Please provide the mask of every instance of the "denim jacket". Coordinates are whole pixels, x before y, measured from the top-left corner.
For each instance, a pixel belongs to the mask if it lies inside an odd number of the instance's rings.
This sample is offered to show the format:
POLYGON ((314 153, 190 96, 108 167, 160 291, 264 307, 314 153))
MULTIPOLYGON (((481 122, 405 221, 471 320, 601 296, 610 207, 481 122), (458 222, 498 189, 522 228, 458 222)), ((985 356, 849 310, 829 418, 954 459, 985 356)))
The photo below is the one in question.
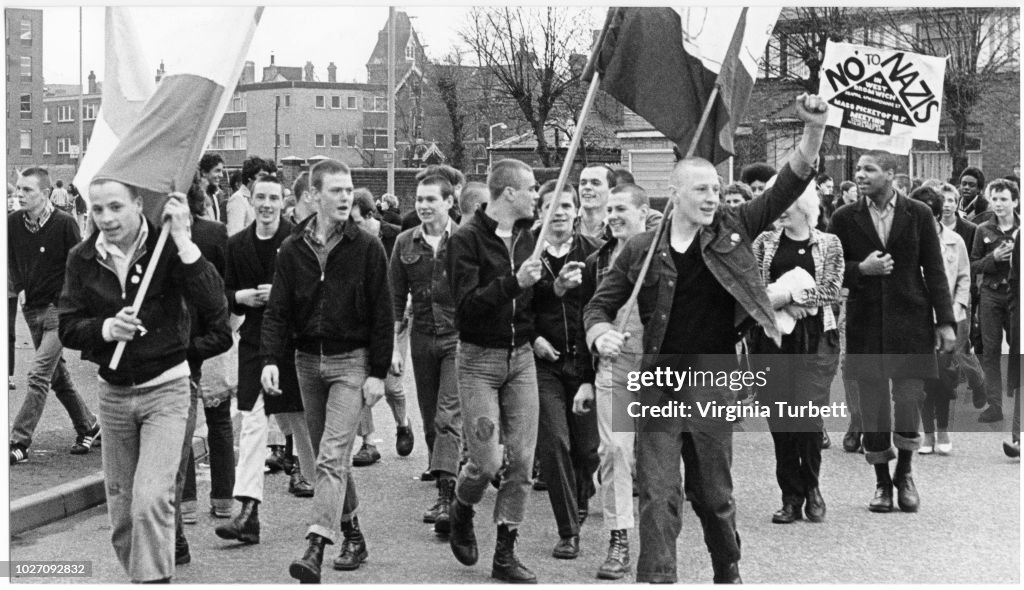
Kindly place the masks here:
MULTIPOLYGON (((781 335, 775 323, 773 310, 762 282, 751 246, 752 239, 770 226, 802 193, 813 177, 813 173, 805 179, 800 179, 787 163, 779 173, 776 184, 760 196, 734 209, 719 207, 711 224, 703 228, 698 237, 702 256, 710 272, 737 301, 735 326, 750 316, 764 328, 765 333, 780 344, 781 335)), ((616 314, 629 297, 640 271, 647 250, 654 240, 655 232, 649 231, 630 239, 583 312, 588 348, 592 348, 596 339, 611 327, 616 314)), ((644 352, 648 355, 659 354, 672 308, 677 277, 670 246, 670 227, 655 246, 655 255, 638 297, 638 307, 644 327, 644 352)), ((688 310, 698 314, 702 310, 688 310)))
POLYGON ((412 295, 412 328, 419 333, 435 335, 455 334, 455 305, 449 284, 446 265, 447 249, 450 237, 459 227, 452 219, 450 230, 443 235, 436 253, 431 245, 424 239, 422 225, 403 231, 397 238, 389 266, 389 278, 392 288, 392 298, 395 319, 404 316, 408 294, 412 295))

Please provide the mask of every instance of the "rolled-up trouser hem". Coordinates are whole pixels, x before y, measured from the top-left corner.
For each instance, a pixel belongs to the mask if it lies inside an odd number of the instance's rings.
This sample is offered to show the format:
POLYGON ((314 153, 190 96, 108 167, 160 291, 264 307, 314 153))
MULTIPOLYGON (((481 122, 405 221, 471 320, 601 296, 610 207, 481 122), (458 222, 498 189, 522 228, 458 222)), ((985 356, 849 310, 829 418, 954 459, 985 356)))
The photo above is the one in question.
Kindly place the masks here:
POLYGON ((314 524, 309 527, 307 534, 316 534, 324 538, 329 544, 334 544, 336 539, 340 537, 339 531, 329 530, 322 526, 314 524))
POLYGON ((895 432, 893 434, 893 441, 895 448, 901 450, 916 451, 920 448, 921 442, 920 436, 909 437, 895 432))
POLYGON ((865 457, 868 463, 874 465, 887 463, 896 458, 896 453, 893 447, 891 446, 883 451, 865 451, 865 457))
POLYGON ((677 583, 677 575, 674 573, 651 573, 638 571, 636 577, 636 582, 641 583, 677 583))

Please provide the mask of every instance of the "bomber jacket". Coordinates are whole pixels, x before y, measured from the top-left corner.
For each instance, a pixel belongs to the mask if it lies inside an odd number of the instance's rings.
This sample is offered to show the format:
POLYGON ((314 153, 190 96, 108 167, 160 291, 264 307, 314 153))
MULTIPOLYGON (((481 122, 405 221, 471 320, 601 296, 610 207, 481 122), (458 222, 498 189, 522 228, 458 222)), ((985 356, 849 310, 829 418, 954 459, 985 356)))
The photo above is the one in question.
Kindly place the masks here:
POLYGON ((8 273, 16 292, 25 291, 25 308, 44 308, 59 301, 65 277, 66 262, 70 251, 81 242, 78 225, 75 219, 60 209, 54 208, 46 222, 36 233, 29 232, 25 227, 26 210, 16 210, 8 216, 8 273))
POLYGON ((534 222, 533 218, 520 220, 513 228, 512 249, 515 257, 511 257, 502 238, 496 235, 497 221, 479 209, 468 223, 463 224, 450 238, 447 255, 447 265, 451 292, 456 305, 455 321, 461 341, 484 347, 511 349, 532 342, 535 336, 534 315, 531 305, 533 286, 522 290, 514 273, 532 254, 535 242, 530 229, 534 222))
POLYGON ((1014 239, 1014 233, 1019 230, 1020 225, 1018 216, 1014 212, 1014 228, 1005 233, 999 229, 998 220, 992 219, 981 224, 977 228, 970 254, 971 264, 971 272, 973 276, 982 275, 981 287, 985 288, 1007 290, 1008 286, 1008 279, 1010 268, 1009 261, 996 261, 992 253, 1002 241, 1014 239))
MULTIPOLYGON (((253 222, 250 226, 229 238, 227 249, 227 260, 225 276, 225 284, 227 299, 232 312, 245 317, 239 330, 240 341, 254 347, 259 347, 265 307, 250 307, 237 302, 236 293, 240 290, 254 288, 261 284, 273 283, 273 270, 266 274, 258 259, 255 246, 257 238, 255 233, 257 222, 253 222)), ((282 217, 276 234, 270 239, 279 247, 293 231, 293 226, 282 217)))
POLYGON ((385 378, 391 363, 394 341, 392 302, 387 276, 387 260, 381 240, 363 231, 350 220, 345 223, 341 240, 330 252, 324 268, 305 238, 306 227, 318 216, 314 215, 297 225, 278 250, 271 293, 263 318, 261 337, 261 351, 265 364, 277 364, 282 357, 290 352, 289 341, 293 341, 297 351, 320 355, 336 355, 362 348, 369 348, 370 377, 385 378))
MULTIPOLYGON (((64 347, 82 351, 82 358, 98 364, 100 377, 114 385, 129 385, 145 383, 185 360, 190 341, 190 308, 194 308, 206 324, 219 325, 217 318, 226 326, 227 303, 224 296, 224 283, 213 265, 202 256, 192 264, 182 264, 173 240, 168 240, 158 263, 146 296, 137 316, 148 331, 128 342, 117 371, 107 368, 118 342, 105 342, 101 329, 105 320, 116 315, 124 306, 131 306, 146 268, 152 261, 152 252, 158 238, 158 230, 148 221, 148 237, 135 252, 124 291, 114 269, 98 256, 95 246, 99 231, 74 248, 69 255, 64 289, 60 297, 59 336, 64 347)), ((215 330, 191 342, 201 355, 213 356, 230 348, 230 330, 215 330)))
POLYGON ((580 354, 577 358, 577 369, 583 383, 594 383, 596 378, 596 359, 592 356, 586 341, 586 332, 583 328, 583 315, 585 304, 591 300, 599 285, 607 274, 611 267, 611 257, 618 243, 618 238, 610 237, 611 238, 588 256, 585 261, 586 266, 583 272, 583 279, 580 289, 580 297, 584 303, 579 310, 580 329, 577 335, 577 350, 580 354))
MULTIPOLYGON (((776 184, 760 196, 733 209, 719 206, 711 223, 702 229, 698 237, 702 256, 710 272, 737 301, 735 324, 737 328, 748 316, 761 325, 767 335, 779 344, 781 335, 775 323, 773 310, 758 272, 757 263, 751 248, 752 237, 771 227, 773 221, 799 197, 814 176, 813 172, 806 178, 800 179, 787 163, 780 172, 776 184)), ((655 231, 648 231, 629 240, 584 310, 587 345, 592 348, 596 339, 611 328, 617 311, 629 298, 649 247, 657 248, 650 269, 645 278, 637 302, 644 328, 643 347, 645 354, 644 368, 660 352, 673 302, 677 275, 671 252, 669 226, 655 245, 655 231)))
MULTIPOLYGON (((577 342, 577 334, 582 331, 581 312, 587 301, 583 296, 581 286, 568 291, 560 298, 554 291, 554 284, 558 274, 553 269, 550 263, 550 254, 545 250, 541 253, 542 269, 542 277, 534 286, 533 304, 536 335, 543 337, 560 353, 563 360, 575 359, 579 356, 577 342)), ((601 246, 601 241, 574 231, 565 262, 585 262, 590 255, 601 246)), ((539 234, 539 230, 534 233, 534 239, 539 234)))
POLYGON ((452 219, 450 235, 442 237, 436 254, 431 246, 423 237, 422 225, 403 231, 397 238, 389 266, 389 277, 392 290, 393 313, 396 318, 402 317, 405 312, 408 294, 412 294, 412 329, 420 333, 442 336, 456 333, 455 322, 455 305, 449 285, 447 266, 447 252, 451 238, 459 227, 452 219))

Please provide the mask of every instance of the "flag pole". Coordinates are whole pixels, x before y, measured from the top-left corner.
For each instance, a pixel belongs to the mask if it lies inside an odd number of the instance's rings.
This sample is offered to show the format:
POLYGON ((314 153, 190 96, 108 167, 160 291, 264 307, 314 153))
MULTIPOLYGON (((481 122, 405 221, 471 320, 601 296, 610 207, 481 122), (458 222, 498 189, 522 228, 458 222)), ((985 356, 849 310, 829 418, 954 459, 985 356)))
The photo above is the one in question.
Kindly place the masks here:
MULTIPOLYGON (((655 250, 668 226, 673 207, 671 200, 670 200, 656 229, 654 239, 649 247, 630 296, 622 308, 626 311, 622 315, 616 331, 623 332, 630 316, 635 306, 646 275, 652 262, 655 250)), ((716 84, 705 106, 695 134, 692 138, 685 157, 689 158, 693 156, 702 135, 711 111, 718 97, 719 88, 716 84)))
MULTIPOLYGON (((156 269, 160 257, 167 241, 167 237, 169 233, 169 223, 165 223, 162 228, 149 263, 144 274, 132 305, 133 309, 137 315, 140 310, 156 269)), ((117 370, 119 364, 127 343, 126 341, 119 341, 108 366, 112 370, 117 370)))
POLYGON ((550 223, 556 208, 555 204, 562 193, 567 182, 569 173, 573 165, 578 148, 582 139, 586 119, 600 85, 600 74, 595 71, 592 77, 575 129, 573 136, 562 164, 555 188, 552 205, 544 215, 543 221, 531 259, 538 258, 543 250, 545 241, 550 228, 550 223))

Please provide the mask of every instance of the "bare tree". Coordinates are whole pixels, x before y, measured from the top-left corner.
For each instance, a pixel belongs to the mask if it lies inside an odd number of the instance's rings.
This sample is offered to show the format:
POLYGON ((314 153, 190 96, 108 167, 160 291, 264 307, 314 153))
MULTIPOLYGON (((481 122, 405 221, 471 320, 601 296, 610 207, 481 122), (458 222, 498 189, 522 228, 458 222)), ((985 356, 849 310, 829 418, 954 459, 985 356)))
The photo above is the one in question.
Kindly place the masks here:
POLYGON ((972 114, 983 100, 1007 101, 1009 97, 992 96, 993 91, 1005 76, 1011 75, 1016 81, 1019 70, 1019 14, 1015 8, 930 8, 885 9, 883 41, 890 41, 893 47, 919 53, 937 56, 948 56, 943 89, 944 109, 954 130, 946 146, 952 158, 954 178, 968 165, 967 153, 972 114))
POLYGON ((457 169, 463 170, 465 166, 467 132, 472 132, 467 127, 467 94, 469 90, 467 86, 469 74, 463 65, 461 52, 454 50, 441 63, 432 65, 430 72, 430 77, 438 92, 440 100, 444 106, 451 126, 451 139, 448 152, 450 164, 457 169))
POLYGON ((550 147, 545 137, 545 131, 556 114, 558 101, 566 91, 579 81, 579 73, 571 66, 570 56, 588 51, 591 24, 585 11, 556 7, 537 8, 477 7, 470 10, 467 26, 459 34, 475 54, 480 66, 486 69, 497 82, 496 88, 504 98, 514 103, 536 137, 538 154, 544 166, 551 166, 552 161, 550 147))
POLYGON ((825 48, 829 41, 838 42, 853 42, 856 31, 863 28, 870 15, 864 8, 832 7, 798 7, 785 9, 767 46, 768 60, 764 63, 769 77, 786 79, 797 82, 808 92, 817 93, 821 69, 824 59, 825 48), (772 56, 785 56, 784 60, 772 56))

